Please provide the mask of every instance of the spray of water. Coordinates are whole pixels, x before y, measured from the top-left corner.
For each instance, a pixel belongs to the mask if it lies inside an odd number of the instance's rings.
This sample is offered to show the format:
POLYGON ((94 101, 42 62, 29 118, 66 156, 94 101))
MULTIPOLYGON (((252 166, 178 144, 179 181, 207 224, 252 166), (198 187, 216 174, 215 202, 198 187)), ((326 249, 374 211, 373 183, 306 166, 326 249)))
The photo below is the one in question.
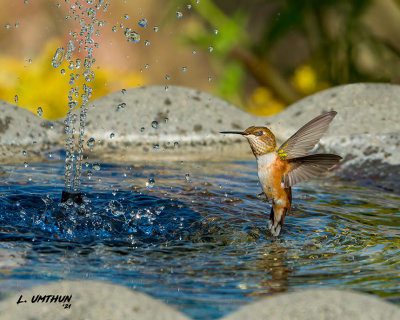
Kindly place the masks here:
POLYGON ((56 68, 59 67, 64 59, 68 62, 68 67, 71 71, 69 80, 70 88, 68 99, 68 113, 64 122, 65 126, 66 142, 65 179, 65 192, 69 194, 76 194, 80 193, 80 185, 82 166, 86 115, 88 110, 87 105, 92 95, 92 90, 90 83, 94 80, 95 74, 92 68, 95 62, 94 55, 94 48, 99 46, 93 39, 93 34, 99 34, 99 28, 104 25, 104 21, 99 21, 96 16, 97 10, 107 11, 109 3, 102 0, 87 0, 83 5, 78 2, 73 3, 70 8, 70 12, 66 20, 70 20, 73 16, 75 21, 79 23, 79 32, 69 31, 70 37, 65 50, 63 47, 58 48, 52 60, 52 66, 56 68), (77 147, 75 150, 76 143, 75 138, 77 117, 73 112, 76 108, 80 108, 77 147), (84 82, 81 88, 74 83, 78 78, 83 78, 84 82), (81 59, 75 57, 83 55, 84 53, 83 64, 81 59))

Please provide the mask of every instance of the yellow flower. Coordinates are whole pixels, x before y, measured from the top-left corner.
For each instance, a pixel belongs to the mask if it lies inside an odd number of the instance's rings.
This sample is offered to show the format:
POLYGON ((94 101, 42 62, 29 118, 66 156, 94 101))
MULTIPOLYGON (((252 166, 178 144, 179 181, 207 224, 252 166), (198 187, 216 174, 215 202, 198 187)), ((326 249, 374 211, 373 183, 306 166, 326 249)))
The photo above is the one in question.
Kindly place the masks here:
POLYGON ((257 87, 254 91, 250 98, 245 110, 259 116, 270 116, 280 112, 285 108, 285 105, 280 102, 273 97, 272 92, 268 88, 264 87, 257 87))
POLYGON ((292 78, 292 82, 294 87, 301 93, 305 95, 307 95, 313 93, 317 91, 317 75, 313 68, 311 66, 307 65, 302 65, 304 66, 301 66, 296 69, 292 78))
MULTIPOLYGON (((81 74, 79 79, 75 79, 72 87, 69 83, 71 73, 78 73, 69 69, 67 60, 65 61, 57 68, 52 67, 51 62, 53 56, 57 48, 61 46, 58 40, 52 40, 47 43, 42 51, 31 63, 28 61, 21 61, 11 57, 0 57, 0 98, 37 114, 38 106, 43 110, 42 118, 49 119, 57 119, 63 117, 68 111, 68 96, 71 95, 75 100, 75 92, 70 94, 71 87, 75 88, 79 87, 77 102, 81 103, 80 97, 83 92, 82 88, 85 82, 81 74), (18 97, 18 103, 14 102, 16 94, 18 97), (65 69, 65 74, 61 74, 61 69, 65 69)), ((95 71, 95 80, 85 83, 92 88, 92 100, 114 91, 145 84, 143 77, 140 73, 132 73, 116 71, 106 67, 95 71)))

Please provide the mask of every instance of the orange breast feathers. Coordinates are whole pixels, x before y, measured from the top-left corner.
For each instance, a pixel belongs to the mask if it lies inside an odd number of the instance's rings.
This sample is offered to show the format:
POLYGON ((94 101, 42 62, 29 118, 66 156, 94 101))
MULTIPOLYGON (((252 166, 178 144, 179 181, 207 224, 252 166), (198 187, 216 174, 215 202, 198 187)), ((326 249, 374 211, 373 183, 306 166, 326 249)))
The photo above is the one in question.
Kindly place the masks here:
POLYGON ((263 190, 269 198, 278 199, 285 198, 285 192, 281 182, 282 182, 282 176, 287 173, 290 169, 290 163, 284 160, 282 160, 274 153, 273 155, 269 155, 265 162, 264 159, 259 159, 259 175, 260 182, 262 186, 263 190))

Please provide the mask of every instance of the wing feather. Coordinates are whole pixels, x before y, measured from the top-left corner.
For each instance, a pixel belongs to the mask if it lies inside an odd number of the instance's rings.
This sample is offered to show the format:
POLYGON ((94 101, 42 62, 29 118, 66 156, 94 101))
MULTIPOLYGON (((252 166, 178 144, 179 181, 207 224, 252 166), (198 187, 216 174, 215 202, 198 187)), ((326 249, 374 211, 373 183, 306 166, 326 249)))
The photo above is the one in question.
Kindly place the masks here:
POLYGON ((301 128, 293 135, 286 141, 281 145, 277 152, 279 156, 282 160, 287 160, 295 158, 300 157, 306 156, 314 147, 318 142, 326 131, 330 123, 336 115, 338 113, 335 111, 330 111, 315 118, 306 124, 301 128))
POLYGON ((330 168, 337 164, 342 158, 340 156, 332 154, 315 154, 304 157, 297 158, 289 161, 291 163, 291 167, 289 172, 283 176, 283 181, 285 189, 292 186, 295 184, 305 180, 315 178, 320 176, 324 173, 330 168))

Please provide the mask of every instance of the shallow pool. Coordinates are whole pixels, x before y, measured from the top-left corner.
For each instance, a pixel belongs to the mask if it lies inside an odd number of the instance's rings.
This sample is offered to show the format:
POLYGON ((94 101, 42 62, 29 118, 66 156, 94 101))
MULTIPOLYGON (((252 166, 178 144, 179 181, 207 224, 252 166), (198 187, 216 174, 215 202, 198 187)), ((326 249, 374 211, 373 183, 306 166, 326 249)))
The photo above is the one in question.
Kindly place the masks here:
POLYGON ((400 195, 380 187, 378 183, 363 184, 333 178, 300 184, 294 188, 292 214, 286 218, 282 236, 278 239, 272 238, 267 231, 266 222, 269 212, 269 204, 256 195, 261 191, 257 180, 255 161, 230 162, 164 162, 115 165, 110 164, 90 165, 84 169, 83 190, 86 195, 85 205, 78 207, 59 204, 63 187, 63 162, 54 161, 46 164, 2 165, 0 173, 0 250, 12 251, 15 261, 12 267, 0 269, 0 287, 3 292, 17 292, 33 285, 59 279, 85 279, 109 281, 149 294, 174 306, 195 319, 218 318, 259 297, 285 291, 308 288, 326 288, 351 289, 371 293, 400 305, 400 195))

